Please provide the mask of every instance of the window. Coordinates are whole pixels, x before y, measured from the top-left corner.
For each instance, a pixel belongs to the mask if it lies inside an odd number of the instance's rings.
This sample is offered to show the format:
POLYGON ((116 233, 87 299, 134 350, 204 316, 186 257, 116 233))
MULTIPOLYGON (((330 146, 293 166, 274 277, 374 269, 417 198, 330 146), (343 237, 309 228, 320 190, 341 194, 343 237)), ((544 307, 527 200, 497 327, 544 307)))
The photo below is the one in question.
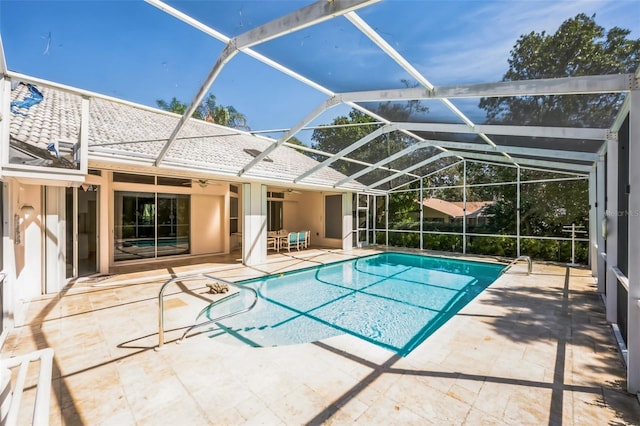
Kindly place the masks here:
POLYGON ((174 194, 131 192, 116 191, 114 195, 115 200, 114 213, 115 222, 114 233, 114 261, 153 258, 190 253, 190 196, 181 194, 174 194))
POLYGON ((155 185, 155 176, 151 175, 142 175, 125 173, 113 172, 113 181, 116 182, 133 183, 155 185))
POLYGON ((174 178, 159 176, 157 178, 157 185, 166 186, 172 186, 189 188, 192 187, 192 180, 190 179, 174 178))
POLYGON ((444 223, 444 218, 442 217, 425 217, 424 220, 426 222, 433 222, 444 223))

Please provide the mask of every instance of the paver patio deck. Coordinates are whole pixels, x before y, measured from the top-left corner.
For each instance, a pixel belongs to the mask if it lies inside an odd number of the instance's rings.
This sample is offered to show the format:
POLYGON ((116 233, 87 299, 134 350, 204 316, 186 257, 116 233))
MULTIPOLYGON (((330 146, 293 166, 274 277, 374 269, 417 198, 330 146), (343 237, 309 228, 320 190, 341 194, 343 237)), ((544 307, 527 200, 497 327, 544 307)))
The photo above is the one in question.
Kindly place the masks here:
MULTIPOLYGON (((349 258, 374 252, 366 249, 348 252, 320 250, 270 256, 268 263, 256 269, 216 262, 75 282, 61 294, 31 301, 24 323, 9 334, 2 349, 3 358, 47 347, 55 350, 50 420, 52 425, 209 425, 391 424, 482 425, 619 425, 640 423, 640 405, 636 397, 625 392, 625 369, 604 314, 604 305, 588 270, 535 263, 532 276, 523 275, 524 265, 516 265, 405 358, 347 334, 313 343, 267 348, 248 347, 236 342, 214 342, 203 333, 188 338, 180 345, 172 343, 207 300, 206 288, 173 289, 166 298, 166 337, 169 342, 162 351, 153 350, 158 342, 158 291, 165 279, 194 270, 211 272, 222 278, 235 280, 349 258)), ((32 388, 24 398, 34 398, 32 388)))

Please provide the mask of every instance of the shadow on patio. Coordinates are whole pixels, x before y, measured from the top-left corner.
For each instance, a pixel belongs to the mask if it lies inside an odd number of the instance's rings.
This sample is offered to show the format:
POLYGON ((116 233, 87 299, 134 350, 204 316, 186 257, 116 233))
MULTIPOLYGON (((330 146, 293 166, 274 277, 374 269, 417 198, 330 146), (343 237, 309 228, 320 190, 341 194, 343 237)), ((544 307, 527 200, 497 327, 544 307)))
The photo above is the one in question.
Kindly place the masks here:
MULTIPOLYGON (((154 279, 69 286, 61 295, 31 302, 26 325, 15 330, 5 342, 4 357, 46 347, 55 349, 51 424, 73 425, 102 423, 121 424, 350 424, 357 421, 373 424, 637 424, 640 408, 635 397, 624 392, 624 368, 603 313, 602 303, 587 271, 536 264, 532 276, 507 273, 405 358, 350 336, 340 336, 309 344, 256 348, 215 342, 202 333, 188 338, 182 345, 170 344, 157 353, 157 294, 164 280, 154 279)), ((190 314, 210 298, 205 289, 187 286, 167 296, 167 340, 173 340, 190 322, 190 314)), ((262 272, 282 271, 372 252, 312 254, 267 264, 262 272)), ((218 271, 229 278, 252 277, 259 271, 239 267, 218 271)), ((162 274, 176 275, 171 267, 162 274)))

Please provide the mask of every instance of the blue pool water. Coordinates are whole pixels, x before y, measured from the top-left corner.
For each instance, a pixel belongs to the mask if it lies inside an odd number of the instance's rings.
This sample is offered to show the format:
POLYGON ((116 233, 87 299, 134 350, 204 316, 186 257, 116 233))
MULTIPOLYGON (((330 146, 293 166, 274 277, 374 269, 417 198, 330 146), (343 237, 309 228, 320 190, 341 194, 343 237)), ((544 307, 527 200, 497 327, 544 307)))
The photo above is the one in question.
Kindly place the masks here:
MULTIPOLYGON (((384 253, 372 256, 244 282, 258 291, 260 298, 255 308, 250 312, 215 323, 220 327, 209 332, 211 339, 230 334, 240 342, 258 347, 275 346, 315 341, 342 334, 351 334, 405 356, 495 280, 505 265, 395 253, 384 253)), ((246 290, 241 296, 224 303, 208 308, 202 313, 211 320, 250 303, 250 293, 246 290)))

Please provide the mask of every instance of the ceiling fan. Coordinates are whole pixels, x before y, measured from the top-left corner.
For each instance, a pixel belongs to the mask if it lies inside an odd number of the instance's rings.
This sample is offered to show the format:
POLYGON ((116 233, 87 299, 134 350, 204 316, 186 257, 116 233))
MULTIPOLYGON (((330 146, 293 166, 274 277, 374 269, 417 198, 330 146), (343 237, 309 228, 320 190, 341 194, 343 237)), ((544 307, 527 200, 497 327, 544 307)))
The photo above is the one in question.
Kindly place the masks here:
MULTIPOLYGON (((201 188, 205 188, 209 186, 210 185, 218 185, 219 183, 209 179, 199 178, 201 179, 192 179, 192 185, 195 184, 199 185, 201 188)), ((184 184, 188 185, 188 181, 184 184)))
POLYGON ((296 194, 302 194, 302 192, 291 188, 273 187, 271 187, 267 189, 269 190, 267 191, 275 193, 280 193, 285 194, 283 193, 296 194))
POLYGON ((270 189, 268 191, 285 193, 296 194, 302 194, 302 192, 291 188, 274 187, 270 189))
POLYGON ((197 181, 198 185, 202 188, 206 188, 209 184, 209 181, 206 179, 198 179, 197 181))

